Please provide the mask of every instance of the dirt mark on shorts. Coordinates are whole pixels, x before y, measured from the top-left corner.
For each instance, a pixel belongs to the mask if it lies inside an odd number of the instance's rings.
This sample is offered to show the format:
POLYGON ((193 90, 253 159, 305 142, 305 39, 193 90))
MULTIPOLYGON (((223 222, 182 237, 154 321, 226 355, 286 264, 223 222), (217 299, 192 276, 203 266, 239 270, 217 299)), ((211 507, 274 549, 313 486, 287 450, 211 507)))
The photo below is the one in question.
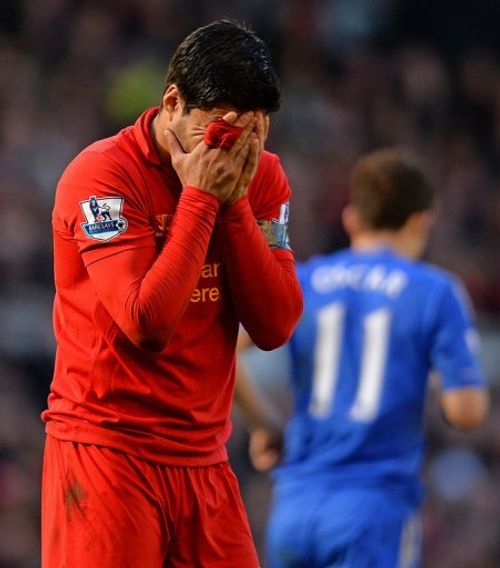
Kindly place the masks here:
POLYGON ((85 498, 86 494, 84 490, 81 486, 77 479, 69 481, 65 489, 65 499, 66 513, 68 521, 71 521, 72 512, 76 510, 83 513, 81 505, 85 498))

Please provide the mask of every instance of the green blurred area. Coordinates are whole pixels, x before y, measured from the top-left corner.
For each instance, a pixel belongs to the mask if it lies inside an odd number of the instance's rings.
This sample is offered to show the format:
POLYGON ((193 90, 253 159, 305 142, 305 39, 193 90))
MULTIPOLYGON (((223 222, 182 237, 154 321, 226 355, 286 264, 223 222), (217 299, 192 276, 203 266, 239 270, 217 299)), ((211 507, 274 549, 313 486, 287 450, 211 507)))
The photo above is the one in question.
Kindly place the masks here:
POLYGON ((146 108, 160 104, 159 95, 163 90, 165 75, 165 70, 150 60, 135 62, 120 69, 112 75, 109 86, 106 92, 104 105, 106 114, 111 121, 117 125, 133 123, 146 108))

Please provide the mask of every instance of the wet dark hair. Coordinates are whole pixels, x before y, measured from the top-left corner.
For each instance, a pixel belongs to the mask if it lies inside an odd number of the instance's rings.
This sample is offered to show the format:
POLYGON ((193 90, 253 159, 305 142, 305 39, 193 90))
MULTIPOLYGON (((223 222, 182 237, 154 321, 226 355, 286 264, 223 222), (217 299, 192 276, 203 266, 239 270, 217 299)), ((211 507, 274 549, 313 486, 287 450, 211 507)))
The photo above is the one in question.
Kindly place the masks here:
POLYGON ((389 229, 396 230, 401 228, 412 214, 432 209, 435 201, 435 194, 433 186, 422 169, 417 163, 413 157, 398 149, 383 149, 371 153, 359 160, 354 168, 351 181, 351 202, 358 209, 362 222, 368 227, 374 229, 389 229))
POLYGON ((255 33, 238 22, 227 20, 220 20, 197 29, 185 38, 175 51, 167 73, 166 88, 172 84, 177 86, 185 102, 187 112, 193 108, 209 110, 217 106, 226 105, 241 111, 260 110, 271 112, 278 110, 280 103, 280 92, 276 75, 271 63, 269 50, 265 44, 255 33))

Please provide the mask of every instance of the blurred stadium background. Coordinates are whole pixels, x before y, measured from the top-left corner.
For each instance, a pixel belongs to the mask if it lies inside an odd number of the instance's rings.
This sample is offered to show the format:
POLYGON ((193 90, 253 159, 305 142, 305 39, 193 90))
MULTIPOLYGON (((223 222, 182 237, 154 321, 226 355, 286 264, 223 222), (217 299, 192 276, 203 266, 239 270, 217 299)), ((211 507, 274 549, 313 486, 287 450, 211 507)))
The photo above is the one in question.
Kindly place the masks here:
MULTIPOLYGON (((466 283, 481 322, 485 366, 494 391, 494 402, 489 422, 476 433, 465 436, 452 433, 432 408, 429 413, 429 455, 425 473, 429 494, 425 509, 425 566, 429 568, 492 568, 500 566, 500 168, 500 2, 479 0, 83 0, 0 0, 0 349, 0 568, 29 568, 39 566, 39 486, 43 432, 39 417, 48 392, 54 347, 51 326, 52 281, 50 215, 54 186, 66 163, 89 141, 109 135, 130 122, 146 107, 159 102, 166 67, 175 46, 189 31, 218 17, 236 18, 250 24, 269 44, 282 80, 283 108, 273 119, 269 147, 280 154, 294 189, 291 235, 298 259, 346 244, 339 222, 341 207, 345 203, 350 166, 361 153, 382 145, 403 145, 418 152, 428 165, 440 190, 441 213, 429 251, 429 259, 458 273, 466 283)), ((246 455, 246 434, 237 414, 230 452, 249 508, 255 535, 261 550, 269 496, 269 479, 251 470, 246 455)), ((249 356, 256 379, 281 405, 284 377, 278 352, 272 365, 261 365, 259 353, 249 356)))

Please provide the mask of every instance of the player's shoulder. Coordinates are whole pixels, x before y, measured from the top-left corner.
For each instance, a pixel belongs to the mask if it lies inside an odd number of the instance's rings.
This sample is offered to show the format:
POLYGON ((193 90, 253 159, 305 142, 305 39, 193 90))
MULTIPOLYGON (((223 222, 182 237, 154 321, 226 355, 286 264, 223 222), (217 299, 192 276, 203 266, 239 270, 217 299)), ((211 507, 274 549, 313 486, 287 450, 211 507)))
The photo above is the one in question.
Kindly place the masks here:
POLYGON ((288 203, 290 200, 291 192, 287 177, 280 163, 279 157, 272 152, 264 151, 260 158, 257 170, 248 189, 248 198, 255 215, 259 218, 266 219, 277 218, 282 215, 281 207, 285 211, 285 216, 288 217, 288 203))
POLYGON ((424 261, 407 261, 408 267, 408 271, 413 281, 425 284, 439 290, 454 288, 462 285, 461 281, 458 276, 445 269, 424 261))
POLYGON ((261 186, 267 186, 281 180, 286 179, 279 156, 277 154, 264 150, 260 158, 250 189, 258 190, 261 186))
POLYGON ((80 182, 88 178, 122 175, 126 172, 132 160, 129 144, 125 139, 127 128, 117 134, 103 139, 97 140, 81 150, 68 164, 61 177, 60 183, 65 183, 80 182))
POLYGON ((123 130, 116 135, 94 142, 82 150, 68 165, 62 174, 56 188, 53 213, 55 217, 64 218, 72 215, 75 210, 79 211, 84 203, 90 203, 92 199, 101 199, 106 198, 108 204, 112 202, 117 207, 122 207, 125 202, 129 204, 142 204, 143 198, 140 186, 132 180, 137 179, 137 173, 133 170, 136 166, 131 166, 132 159, 121 139, 123 130))
POLYGON ((280 159, 278 155, 274 153, 264 149, 260 158, 257 170, 256 175, 264 175, 267 173, 273 172, 275 169, 280 168, 280 159))
POLYGON ((425 262, 417 262, 415 266, 415 273, 412 279, 416 282, 411 291, 411 301, 422 306, 421 318, 425 329, 429 329, 432 334, 436 325, 447 325, 451 322, 456 322, 458 316, 463 321, 469 322, 473 321, 474 308, 464 283, 459 276, 438 266, 425 262))
POLYGON ((411 263, 409 292, 410 301, 422 308, 423 320, 432 322, 438 319, 442 320, 447 318, 458 310, 464 314, 471 313, 473 309, 465 286, 460 277, 442 268, 430 263, 421 261, 415 261, 411 263))

